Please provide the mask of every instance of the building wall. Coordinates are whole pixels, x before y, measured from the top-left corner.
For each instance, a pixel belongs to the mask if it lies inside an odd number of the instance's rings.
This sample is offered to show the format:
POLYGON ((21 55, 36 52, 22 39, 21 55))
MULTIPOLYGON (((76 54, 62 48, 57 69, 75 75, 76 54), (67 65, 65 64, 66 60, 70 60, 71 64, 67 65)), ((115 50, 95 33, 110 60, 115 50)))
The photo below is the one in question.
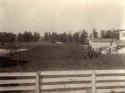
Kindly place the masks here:
POLYGON ((119 36, 120 40, 125 40, 125 31, 120 31, 119 36))
POLYGON ((92 48, 96 49, 104 47, 109 47, 110 46, 110 42, 93 42, 89 41, 91 42, 89 43, 92 48))

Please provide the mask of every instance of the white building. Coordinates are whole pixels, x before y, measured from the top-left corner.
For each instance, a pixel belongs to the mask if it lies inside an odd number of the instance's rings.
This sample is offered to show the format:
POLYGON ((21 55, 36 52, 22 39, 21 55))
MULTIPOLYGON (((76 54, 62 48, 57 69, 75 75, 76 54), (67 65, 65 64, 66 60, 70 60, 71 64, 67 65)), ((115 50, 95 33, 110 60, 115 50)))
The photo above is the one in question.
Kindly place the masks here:
POLYGON ((113 40, 114 39, 93 39, 89 40, 89 45, 95 50, 101 48, 111 47, 110 46, 110 45, 113 40))
POLYGON ((89 45, 95 50, 100 49, 102 54, 109 54, 107 53, 116 54, 125 54, 125 30, 120 30, 119 33, 119 40, 109 39, 100 39, 102 38, 98 39, 92 39, 89 41, 89 45))
POLYGON ((121 30, 119 33, 119 38, 121 39, 116 41, 117 47, 117 54, 125 54, 125 30, 121 30))
POLYGON ((125 40, 125 30, 120 30, 119 35, 120 40, 125 40))

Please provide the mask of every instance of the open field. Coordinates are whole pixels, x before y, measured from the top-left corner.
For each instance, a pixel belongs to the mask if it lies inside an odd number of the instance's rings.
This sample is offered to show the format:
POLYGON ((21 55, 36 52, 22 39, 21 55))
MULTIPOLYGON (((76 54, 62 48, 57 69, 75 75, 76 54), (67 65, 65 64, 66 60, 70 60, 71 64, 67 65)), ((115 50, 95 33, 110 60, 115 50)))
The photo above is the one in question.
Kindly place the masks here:
MULTIPOLYGON (((87 51, 83 46, 75 45, 66 45, 46 44, 41 44, 35 45, 35 43, 34 42, 33 47, 31 43, 30 43, 27 45, 23 44, 23 47, 28 48, 29 48, 29 50, 7 55, 10 58, 18 61, 23 60, 24 60, 28 62, 26 64, 21 66, 22 67, 16 66, 17 67, 13 66, 5 69, 0 69, 2 71, 12 71, 16 72, 21 71, 21 72, 32 71, 44 71, 57 70, 57 71, 64 70, 62 71, 67 70, 65 71, 71 70, 69 71, 75 70, 76 72, 80 70, 84 70, 88 69, 92 70, 93 69, 124 69, 125 67, 125 55, 100 55, 97 57, 89 58, 85 57, 87 56, 87 51)), ((0 92, 1 93, 27 93, 27 91, 17 91, 19 92, 0 92)), ((55 88, 58 88, 58 86, 65 87, 69 85, 64 84, 60 84, 62 85, 55 86, 55 88)), ((113 86, 115 86, 122 83, 117 82, 119 83, 113 83, 113 86), (115 84, 117 85, 114 85, 115 84)), ((80 86, 78 83, 76 87, 80 87, 84 85, 80 83, 80 86)), ((99 85, 103 86, 104 81, 99 85)), ((28 91, 30 93, 34 93, 34 91, 28 91)), ((77 79, 82 78, 78 76, 77 79)), ((58 81, 60 79, 54 79, 58 81)), ((112 85, 108 83, 107 85, 111 86, 109 85, 112 85)), ((78 74, 80 73, 76 73, 74 74, 78 74)), ((28 82, 27 80, 24 82, 28 82)), ((108 82, 109 80, 109 78, 108 77, 108 82)), ((70 72, 69 76, 71 74, 70 72)), ((110 79, 114 79, 112 78, 110 78, 110 79)), ((102 78, 104 75, 103 73, 103 75, 102 78)), ((83 81, 83 76, 82 79, 83 81)), ((68 80, 70 80, 69 78, 68 80)), ((11 80, 10 82, 12 82, 11 80)), ((71 93, 70 91, 69 93, 71 93)), ((111 93, 113 93, 112 91, 111 93)), ((100 76, 99 77, 100 79, 100 76)), ((88 80, 88 77, 87 78, 88 80)), ((123 83, 124 85, 124 82, 123 83)))
POLYGON ((14 54, 8 55, 10 58, 18 60, 24 60, 29 61, 26 64, 20 67, 11 67, 7 68, 7 70, 12 71, 35 71, 52 70, 71 70, 92 69, 116 69, 121 68, 119 69, 125 68, 125 55, 99 55, 98 57, 94 57, 90 59, 91 58, 86 58, 87 52, 83 47, 76 45, 51 45, 47 44, 49 45, 43 45, 35 46, 35 47, 30 49, 30 50, 25 51, 16 53, 14 54))

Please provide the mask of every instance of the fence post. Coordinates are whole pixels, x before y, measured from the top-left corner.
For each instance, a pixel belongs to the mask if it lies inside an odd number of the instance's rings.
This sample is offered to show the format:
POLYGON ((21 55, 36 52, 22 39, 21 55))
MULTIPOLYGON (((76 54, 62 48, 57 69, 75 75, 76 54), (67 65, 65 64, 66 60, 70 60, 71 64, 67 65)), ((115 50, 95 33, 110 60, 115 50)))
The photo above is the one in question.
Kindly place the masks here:
POLYGON ((92 93, 96 93, 96 70, 93 70, 92 73, 92 93))
POLYGON ((40 93, 40 71, 39 71, 37 72, 36 73, 36 93, 40 93))

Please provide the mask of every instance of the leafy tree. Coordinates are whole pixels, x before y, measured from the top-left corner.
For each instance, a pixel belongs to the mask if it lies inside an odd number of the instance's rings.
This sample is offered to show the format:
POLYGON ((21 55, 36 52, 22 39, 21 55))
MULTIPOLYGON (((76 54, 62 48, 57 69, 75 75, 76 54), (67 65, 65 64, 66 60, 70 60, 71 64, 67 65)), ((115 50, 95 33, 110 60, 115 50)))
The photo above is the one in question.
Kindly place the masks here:
POLYGON ((15 42, 15 39, 16 35, 12 33, 2 32, 0 32, 0 42, 5 43, 11 43, 15 42))
POLYGON ((80 42, 80 32, 75 32, 73 35, 73 41, 78 42, 80 42))
POLYGON ((21 42, 33 42, 34 40, 34 35, 30 32, 26 31, 23 33, 19 33, 18 36, 18 41, 21 42))
POLYGON ((18 39, 16 39, 20 42, 24 42, 24 39, 22 34, 20 33, 18 33, 18 39))
POLYGON ((67 34, 67 43, 71 43, 73 39, 71 32, 67 34))
POLYGON ((30 32, 25 31, 23 34, 24 41, 27 42, 32 42, 33 40, 33 34, 30 32))
POLYGON ((119 39, 119 31, 117 30, 113 30, 113 39, 119 39))
POLYGON ((50 39, 50 33, 46 32, 44 34, 44 39, 47 41, 51 40, 50 39))
POLYGON ((50 39, 52 43, 55 43, 56 42, 58 38, 58 34, 54 32, 52 32, 51 36, 50 34, 50 39))
POLYGON ((34 32, 34 41, 38 41, 40 38, 40 34, 36 32, 34 32))
POLYGON ((101 34, 100 32, 101 36, 101 38, 106 38, 106 34, 105 30, 101 30, 101 34))
POLYGON ((67 36, 66 32, 59 34, 59 39, 61 42, 65 42, 66 44, 67 40, 67 36))
POLYGON ((88 34, 85 30, 83 30, 80 36, 80 42, 82 43, 86 43, 87 42, 88 34))
POLYGON ((93 34, 93 38, 98 38, 98 33, 95 28, 94 30, 93 28, 93 32, 92 32, 93 34))
POLYGON ((111 30, 107 30, 106 33, 106 38, 113 38, 113 35, 111 30))
POLYGON ((112 30, 114 31, 110 30, 106 30, 108 31, 102 30, 101 33, 101 38, 106 38, 119 39, 119 34, 118 30, 112 30))

